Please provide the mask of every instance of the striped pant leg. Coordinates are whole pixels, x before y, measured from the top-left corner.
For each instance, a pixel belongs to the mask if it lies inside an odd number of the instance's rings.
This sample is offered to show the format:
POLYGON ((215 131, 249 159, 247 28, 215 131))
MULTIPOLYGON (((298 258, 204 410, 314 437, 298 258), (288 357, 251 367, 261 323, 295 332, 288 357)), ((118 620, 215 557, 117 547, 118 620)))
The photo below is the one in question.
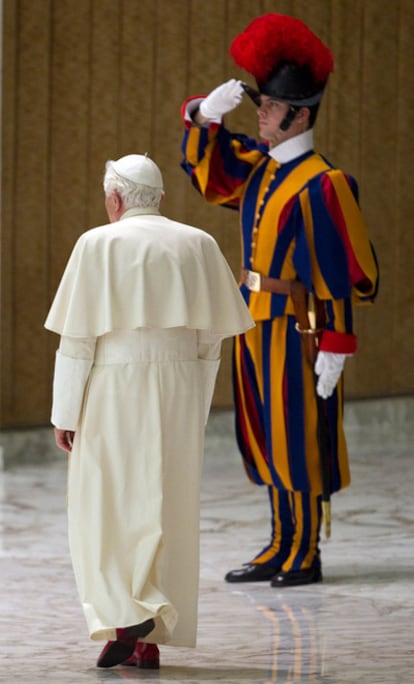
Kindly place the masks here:
POLYGON ((268 564, 278 570, 289 556, 294 532, 294 524, 293 526, 290 492, 280 491, 272 486, 268 486, 268 490, 271 513, 271 538, 269 544, 264 547, 256 556, 252 562, 256 564, 268 564))
POLYGON ((282 565, 283 572, 304 570, 313 567, 320 567, 320 553, 319 544, 322 516, 321 495, 316 496, 306 492, 289 492, 291 503, 294 528, 292 543, 289 556, 282 565))

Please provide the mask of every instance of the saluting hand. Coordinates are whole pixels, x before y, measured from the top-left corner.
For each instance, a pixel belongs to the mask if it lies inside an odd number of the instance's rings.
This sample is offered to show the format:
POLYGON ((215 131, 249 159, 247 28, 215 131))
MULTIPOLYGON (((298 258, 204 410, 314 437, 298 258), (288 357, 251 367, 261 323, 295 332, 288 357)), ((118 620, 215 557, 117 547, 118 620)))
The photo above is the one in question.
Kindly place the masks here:
POLYGON ((230 79, 230 80, 214 89, 201 103, 199 109, 200 114, 208 120, 220 123, 223 115, 236 108, 241 102, 244 91, 240 80, 230 79))

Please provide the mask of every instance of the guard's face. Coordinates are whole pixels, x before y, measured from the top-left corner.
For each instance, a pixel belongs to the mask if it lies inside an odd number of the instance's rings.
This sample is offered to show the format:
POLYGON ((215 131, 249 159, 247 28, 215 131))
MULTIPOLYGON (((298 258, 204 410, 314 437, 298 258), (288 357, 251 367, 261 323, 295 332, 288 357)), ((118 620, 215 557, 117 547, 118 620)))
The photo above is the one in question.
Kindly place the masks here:
POLYGON ((280 130, 280 125, 284 119, 288 111, 289 107, 288 103, 273 99, 264 95, 260 95, 260 104, 257 109, 258 119, 259 134, 261 138, 269 141, 272 147, 292 137, 292 131, 289 129, 285 131, 280 130))

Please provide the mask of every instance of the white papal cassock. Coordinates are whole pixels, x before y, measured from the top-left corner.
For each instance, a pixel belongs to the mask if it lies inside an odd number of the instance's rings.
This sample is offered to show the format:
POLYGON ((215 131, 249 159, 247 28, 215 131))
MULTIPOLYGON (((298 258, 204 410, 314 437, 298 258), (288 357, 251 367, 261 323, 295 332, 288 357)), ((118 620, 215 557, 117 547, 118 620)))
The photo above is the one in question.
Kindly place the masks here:
POLYGON ((62 336, 56 357, 52 419, 54 426, 76 432, 70 460, 68 488, 68 516, 70 549, 78 590, 92 639, 115 639, 115 629, 154 618, 156 627, 145 640, 152 642, 194 647, 196 639, 199 565, 199 495, 204 439, 204 432, 220 358, 221 339, 243 332, 253 325, 228 265, 213 238, 201 230, 168 220, 153 209, 128 210, 121 221, 86 231, 76 243, 44 326, 62 336))

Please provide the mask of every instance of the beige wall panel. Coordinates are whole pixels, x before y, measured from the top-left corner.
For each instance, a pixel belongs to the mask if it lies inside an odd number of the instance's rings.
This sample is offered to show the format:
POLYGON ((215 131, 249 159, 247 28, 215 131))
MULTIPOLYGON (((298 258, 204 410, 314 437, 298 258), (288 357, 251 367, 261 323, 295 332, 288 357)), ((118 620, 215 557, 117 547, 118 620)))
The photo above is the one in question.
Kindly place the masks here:
MULTIPOLYGON (((178 0, 4 0, 3 75, 2 285, 1 352, 2 388, 1 426, 46 423, 50 412, 52 361, 58 338, 43 331, 44 318, 75 240, 86 228, 106 220, 102 199, 102 177, 105 160, 133 152, 150 152, 164 171, 167 193, 164 214, 206 229, 216 237, 237 278, 240 260, 240 244, 237 212, 207 205, 192 187, 180 167, 182 127, 179 110, 184 97, 207 92, 232 76, 254 83, 253 78, 234 65, 228 51, 232 40, 253 18, 268 11, 299 16, 329 45, 335 56, 335 69, 321 108, 315 134, 316 146, 335 164, 354 175, 359 182, 361 204, 381 265, 381 289, 377 304, 355 312, 360 351, 346 366, 347 397, 361 397, 414 392, 412 355, 414 286, 411 273, 414 259, 410 228, 414 211, 413 154, 414 95, 409 86, 414 66, 413 42, 414 4, 409 0, 393 3, 371 0, 178 0)), ((253 104, 247 100, 226 118, 229 128, 257 137, 257 118, 253 104)), ((232 404, 230 354, 231 342, 226 342, 214 402, 217 407, 232 404)))
POLYGON ((15 169, 15 151, 17 131, 17 115, 16 88, 17 78, 16 74, 17 60, 15 49, 15 40, 18 24, 17 8, 13 0, 6 0, 3 4, 3 62, 8 68, 3 68, 2 119, 3 125, 2 146, 2 200, 0 284, 1 302, 0 311, 1 321, 0 336, 0 348, 1 352, 0 365, 0 426, 10 421, 13 414, 13 398, 12 385, 15 365, 14 356, 14 249, 13 231, 16 174, 15 169))
POLYGON ((12 271, 13 282, 8 305, 12 310, 11 325, 13 344, 9 361, 11 374, 4 383, 3 419, 5 423, 24 424, 30 415, 35 421, 42 420, 45 400, 45 383, 40 381, 46 372, 48 361, 43 342, 39 335, 39 303, 45 302, 47 281, 43 262, 48 248, 46 228, 47 210, 47 161, 48 139, 45 123, 48 117, 49 44, 47 6, 43 3, 33 5, 29 0, 21 0, 17 7, 5 6, 5 14, 17 10, 18 28, 18 47, 16 51, 15 72, 16 124, 13 154, 14 171, 13 194, 8 226, 12 248, 12 260, 8 266, 12 271))
POLYGON ((114 153, 115 158, 132 152, 137 153, 147 153, 151 156, 155 156, 153 151, 154 141, 153 129, 154 125, 154 99, 155 59, 158 36, 158 29, 156 21, 156 3, 152 0, 123 0, 121 13, 122 49, 119 74, 121 87, 118 105, 120 109, 119 122, 119 137, 118 144, 114 153))
MULTIPOLYGON (((88 227, 89 205, 89 193, 88 172, 90 143, 88 121, 88 105, 90 89, 91 23, 91 3, 72 0, 58 0, 50 4, 51 8, 50 22, 51 34, 50 71, 51 75, 49 115, 47 123, 50 139, 50 148, 48 154, 49 176, 48 182, 49 196, 48 216, 49 252, 44 261, 49 273, 48 300, 42 310, 37 311, 39 323, 43 324, 72 248, 78 236, 88 227)), ((43 422, 50 416, 52 374, 55 351, 59 342, 58 336, 44 330, 41 334, 49 352, 49 372, 47 378, 47 400, 43 409, 43 422)))
POLYGON ((361 66, 361 43, 363 38, 362 11, 360 0, 337 0, 329 4, 331 8, 331 32, 329 38, 329 46, 334 56, 334 71, 331 75, 327 86, 326 101, 322 103, 320 114, 326 113, 318 119, 315 136, 319 147, 328 157, 330 161, 358 179, 360 168, 360 114, 361 82, 360 78, 361 66))
POLYGON ((204 3, 203 0, 194 0, 190 4, 186 42, 186 86, 191 89, 186 94, 206 94, 223 80, 228 78, 228 65, 224 46, 226 42, 226 3, 221 0, 212 0, 208 3, 204 3))
POLYGON ((307 24, 311 30, 315 32, 323 41, 329 45, 330 41, 330 31, 331 13, 333 7, 339 0, 330 0, 323 2, 309 2, 309 0, 293 0, 292 2, 286 3, 277 3, 279 7, 276 11, 285 14, 291 14, 307 24))
MULTIPOLYGON (((261 6, 261 11, 256 13, 257 15, 262 14, 269 12, 273 12, 282 14, 287 15, 296 16, 296 4, 295 0, 261 0, 260 4, 261 6)), ((321 3, 319 2, 317 3, 313 2, 312 4, 318 4, 318 7, 321 3)))
POLYGON ((73 0, 60 0, 53 3, 52 28, 53 44, 51 58, 51 69, 52 79, 51 86, 49 122, 50 132, 50 177, 49 181, 50 217, 50 243, 51 251, 50 274, 50 296, 53 296, 74 243, 76 239, 88 224, 89 204, 88 170, 90 139, 88 122, 90 83, 90 53, 91 47, 90 2, 78 3, 73 0))
MULTIPOLYGON (((226 50, 222 47, 226 45, 226 3, 221 0, 214 0, 206 5, 202 12, 199 11, 200 5, 199 0, 195 0, 191 5, 187 34, 187 44, 185 81, 186 87, 182 92, 182 99, 194 95, 205 94, 233 75, 229 71, 230 61, 226 50)), ((189 180, 181 169, 177 180, 185 187, 185 214, 181 214, 181 219, 207 230, 215 237, 226 254, 234 267, 238 266, 238 258, 232 259, 232 235, 238 224, 236 214, 220 208, 209 206, 191 186, 189 180)), ((182 134, 182 125, 178 116, 176 120, 178 128, 180 141, 182 134)), ((238 243, 238 234, 236 233, 234 242, 237 249, 238 243)))
POLYGON ((79 226, 79 232, 90 226, 95 226, 108 221, 104 206, 104 196, 102 184, 105 163, 108 158, 118 158, 121 129, 121 109, 123 99, 121 69, 123 49, 123 35, 120 8, 123 4, 116 0, 91 0, 91 8, 89 46, 89 67, 85 75, 88 85, 87 107, 83 124, 87 133, 88 156, 86 169, 88 179, 87 188, 88 196, 87 200, 88 206, 87 225, 79 226))
MULTIPOLYGON (((263 7, 262 2, 251 0, 227 0, 226 4, 226 10, 225 29, 226 33, 224 46, 223 46, 225 54, 228 55, 229 50, 232 40, 255 18, 263 13, 263 7)), ((233 64, 233 61, 229 56, 230 64, 233 64)))
MULTIPOLYGON (((362 71, 363 15, 362 0, 336 0, 331 6, 332 10, 330 47, 334 55, 334 71, 330 78, 327 93, 328 114, 327 118, 328 136, 325 152, 331 162, 355 177, 359 184, 361 177, 361 108, 362 88, 361 75, 362 71)), ((347 396, 355 391, 358 380, 358 371, 355 358, 346 364, 345 387, 347 396)), ((370 308, 365 306, 362 312, 356 311, 356 323, 362 317, 362 323, 370 308)), ((361 340, 360 327, 356 324, 358 334, 359 354, 364 354, 364 344, 361 340)), ((317 131, 321 128, 318 120, 317 131)), ((361 196, 361 207, 364 203, 361 196)), ((368 226, 371 235, 371 226, 368 226)), ((371 352, 367 349, 366 354, 371 352)))
POLYGON ((361 149, 360 184, 361 202, 381 266, 381 288, 377 303, 370 311, 359 309, 356 318, 356 329, 358 334, 360 350, 354 361, 356 370, 354 387, 349 387, 351 395, 375 395, 393 393, 391 360, 393 352, 392 333, 392 310, 395 305, 395 264, 396 244, 390 239, 390 228, 395 218, 396 182, 396 134, 385 134, 392 129, 391 123, 395 118, 398 53, 396 49, 398 43, 399 9, 397 4, 388 3, 384 12, 384 3, 369 0, 363 3, 363 25, 364 37, 361 70, 361 149), (378 359, 385 360, 380 365, 382 372, 378 372, 378 359))
POLYGON ((160 1, 155 4, 157 9, 155 20, 157 28, 155 53, 154 57, 152 114, 153 120, 153 155, 163 171, 167 192, 167 196, 163 206, 163 212, 171 218, 182 220, 186 189, 185 180, 179 175, 181 129, 179 113, 181 103, 186 95, 184 77, 187 67, 188 54, 187 49, 188 23, 189 14, 188 5, 177 0, 171 0, 170 2, 160 1))
MULTIPOLYGON (((414 62, 414 3, 410 0, 406 0, 400 3, 400 14, 398 22, 398 56, 396 80, 397 93, 394 102, 394 114, 386 124, 395 139, 396 177, 395 213, 393 222, 386 227, 387 234, 384 238, 388 244, 395 244, 394 305, 388 316, 393 333, 392 380, 392 391, 397 394, 405 393, 414 386, 413 339, 414 341, 414 289, 413 285, 414 255, 413 225, 414 217, 414 135, 414 91, 412 87, 414 62)), ((388 177, 388 170, 384 168, 384 176, 388 177)))

